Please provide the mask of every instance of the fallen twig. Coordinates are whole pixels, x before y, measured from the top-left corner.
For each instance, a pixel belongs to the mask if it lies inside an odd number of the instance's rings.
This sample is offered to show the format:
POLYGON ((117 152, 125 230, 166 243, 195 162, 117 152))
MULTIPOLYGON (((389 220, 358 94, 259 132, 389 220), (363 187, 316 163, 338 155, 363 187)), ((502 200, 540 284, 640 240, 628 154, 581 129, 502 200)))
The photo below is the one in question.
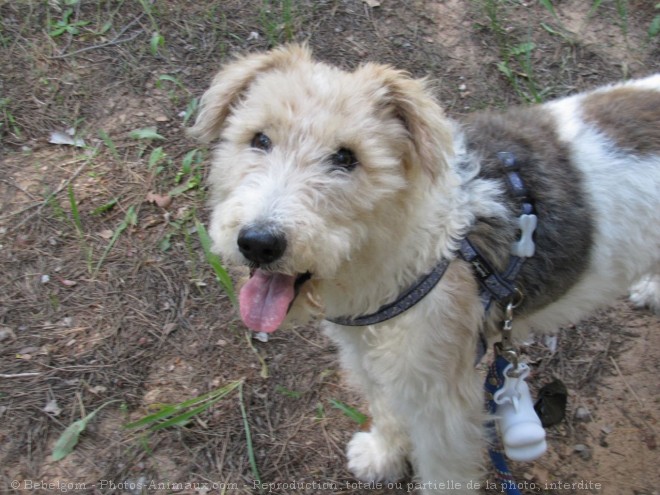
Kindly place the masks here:
POLYGON ((13 378, 18 378, 36 376, 38 376, 42 373, 38 372, 24 372, 26 373, 6 374, 0 374, 0 378, 4 378, 8 379, 13 378))
POLYGON ((39 214, 48 203, 51 198, 55 197, 72 183, 80 174, 87 165, 91 159, 90 157, 85 157, 84 162, 58 189, 51 193, 40 203, 36 203, 17 212, 11 214, 7 217, 1 218, 0 221, 3 221, 12 216, 18 216, 36 207, 37 211, 27 216, 17 223, 8 227, 6 232, 9 232, 17 229, 29 221, 34 217, 39 214))
POLYGON ((610 356, 610 359, 616 370, 621 379, 635 399, 636 399, 640 406, 644 407, 644 404, 634 390, 627 381, 621 371, 618 365, 612 356, 610 356))
POLYGON ((139 21, 145 14, 142 13, 127 25, 111 40, 107 42, 96 45, 85 47, 72 52, 50 56, 49 59, 61 59, 70 57, 88 51, 127 42, 132 40, 139 36, 142 32, 139 31, 132 35, 124 39, 120 39, 123 34, 133 25, 139 21))

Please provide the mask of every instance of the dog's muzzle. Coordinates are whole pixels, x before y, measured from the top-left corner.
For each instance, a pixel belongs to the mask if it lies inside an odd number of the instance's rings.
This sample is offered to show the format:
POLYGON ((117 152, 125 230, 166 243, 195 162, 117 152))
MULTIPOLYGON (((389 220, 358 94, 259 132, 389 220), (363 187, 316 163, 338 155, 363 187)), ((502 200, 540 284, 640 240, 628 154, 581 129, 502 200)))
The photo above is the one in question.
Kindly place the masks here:
POLYGON ((240 289, 239 302, 241 317, 248 328, 262 332, 271 332, 277 329, 283 322, 301 287, 312 275, 308 272, 297 274, 284 273, 276 271, 275 265, 285 254, 287 247, 287 239, 283 232, 273 225, 269 224, 257 224, 241 228, 237 240, 238 249, 252 267, 249 281, 240 289))

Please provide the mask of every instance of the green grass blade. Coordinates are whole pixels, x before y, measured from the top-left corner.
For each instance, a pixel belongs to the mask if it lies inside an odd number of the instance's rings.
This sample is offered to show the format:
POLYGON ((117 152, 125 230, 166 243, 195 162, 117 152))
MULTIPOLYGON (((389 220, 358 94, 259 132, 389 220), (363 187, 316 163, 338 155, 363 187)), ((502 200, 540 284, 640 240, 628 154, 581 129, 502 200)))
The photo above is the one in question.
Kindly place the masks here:
POLYGON ((202 180, 200 176, 194 176, 189 178, 186 182, 175 187, 168 192, 168 196, 174 197, 178 196, 192 189, 198 188, 202 180))
POLYGON ((184 113, 183 125, 187 125, 187 124, 190 119, 196 112, 199 105, 199 99, 197 98, 192 98, 189 102, 184 113))
POLYGON ((162 147, 160 146, 152 150, 148 159, 148 169, 152 169, 164 159, 166 155, 162 147))
POLYGON ((251 432, 243 397, 243 389, 242 382, 239 391, 239 399, 242 418, 245 432, 249 462, 254 479, 257 481, 261 492, 263 491, 261 487, 262 483, 256 462, 252 440, 251 432))
POLYGON ((217 255, 211 251, 211 240, 203 224, 199 220, 195 218, 195 224, 200 242, 208 262, 213 269, 217 279, 225 290, 234 306, 237 306, 237 301, 232 281, 217 255))
POLYGON ((177 405, 177 409, 183 409, 189 407, 189 405, 184 406, 184 404, 191 403, 197 403, 204 399, 206 402, 184 413, 178 415, 168 420, 150 427, 150 430, 154 431, 173 426, 182 426, 189 422, 191 418, 199 414, 218 402, 232 391, 241 385, 244 381, 240 380, 205 395, 206 398, 202 399, 199 397, 190 401, 177 405))
POLYGON ((323 420, 326 416, 325 408, 322 402, 319 401, 316 406, 316 419, 321 420, 323 420))
POLYGON ((513 74, 511 70, 507 64, 501 61, 496 63, 497 67, 507 78, 511 79, 513 78, 513 74))
MULTIPOLYGON (((660 32, 660 15, 656 15, 658 16, 655 16, 650 25, 648 30, 648 34, 650 38, 657 37, 660 32)), ((656 8, 660 8, 657 5, 656 8)))
POLYGON ((557 15, 551 0, 540 0, 541 5, 547 9, 556 19, 557 15))
POLYGON ((193 168, 193 162, 198 166, 201 162, 201 154, 197 148, 187 151, 182 160, 181 171, 182 174, 188 174, 192 172, 193 168))
POLYGON ((153 56, 157 56, 159 49, 165 45, 165 41, 163 36, 158 32, 153 32, 150 42, 150 49, 153 56))
POLYGON ((158 77, 157 83, 157 87, 161 88, 163 85, 162 86, 162 81, 166 81, 171 83, 175 85, 177 87, 189 93, 191 92, 182 84, 180 80, 173 76, 167 74, 163 74, 158 77))
POLYGON ((209 407, 223 398, 240 386, 243 380, 238 380, 220 388, 199 396, 177 404, 162 406, 159 411, 144 417, 136 421, 123 425, 124 429, 132 429, 144 427, 150 425, 150 429, 155 430, 179 424, 209 407), (169 418, 178 413, 178 415, 160 424, 159 421, 169 418), (193 406, 198 406, 187 412, 183 411, 193 406))
POLYGON ((161 407, 158 412, 151 414, 131 423, 128 423, 122 426, 125 429, 131 429, 140 428, 156 422, 169 417, 177 412, 178 408, 175 406, 167 404, 161 407))
POLYGON ((595 0, 592 5, 592 6, 587 15, 587 17, 591 17, 601 5, 603 1, 604 0, 595 0))
POLYGON ((68 189, 68 196, 74 225, 79 236, 82 237, 83 235, 83 229, 77 202, 74 195, 73 185, 69 182, 68 189))
POLYGON ((94 216, 98 216, 109 211, 115 207, 118 203, 118 198, 114 198, 95 209, 90 213, 94 216))
POLYGON ((94 271, 94 274, 98 273, 100 268, 108 254, 118 239, 122 232, 132 225, 136 225, 137 219, 134 206, 131 206, 127 211, 124 218, 122 222, 115 231, 108 245, 104 251, 94 271))
POLYGON ((335 399, 331 399, 330 402, 332 406, 340 410, 341 412, 361 426, 367 423, 369 417, 355 409, 335 399))
POLYGON ((291 390, 287 388, 280 385, 275 386, 275 391, 287 397, 295 399, 299 399, 303 394, 302 392, 298 391, 291 390))
POLYGON ((223 398, 238 387, 242 382, 242 380, 238 380, 229 384, 197 397, 181 403, 177 405, 180 409, 189 407, 208 400, 214 400, 218 398, 223 398))
POLYGON ((536 44, 533 42, 524 42, 514 46, 510 50, 510 55, 514 56, 527 55, 531 53, 536 47, 536 44))
POLYGON ((166 139, 162 135, 158 134, 158 133, 155 127, 148 127, 150 128, 145 128, 133 130, 129 135, 131 138, 140 140, 144 139, 149 140, 157 139, 162 140, 166 139))
POLYGON ((117 149, 114 143, 108 134, 103 130, 99 130, 99 135, 106 146, 110 151, 115 160, 120 160, 119 154, 117 149))
POLYGON ((188 423, 191 419, 193 417, 204 411, 217 402, 222 398, 220 396, 214 400, 205 403, 184 413, 183 413, 161 423, 156 424, 149 428, 151 431, 155 431, 166 428, 174 426, 182 426, 188 423))

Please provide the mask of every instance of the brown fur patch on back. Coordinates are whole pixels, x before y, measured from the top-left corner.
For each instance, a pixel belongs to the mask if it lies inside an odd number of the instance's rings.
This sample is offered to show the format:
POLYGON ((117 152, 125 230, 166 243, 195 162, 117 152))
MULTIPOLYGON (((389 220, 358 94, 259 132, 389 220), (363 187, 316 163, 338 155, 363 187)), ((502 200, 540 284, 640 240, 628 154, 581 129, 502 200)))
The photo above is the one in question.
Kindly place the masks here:
POLYGON ((660 153, 660 92, 651 90, 622 87, 605 92, 592 94, 585 98, 583 104, 583 110, 586 120, 594 123, 622 149, 645 155, 656 153, 660 153))
POLYGON ((593 238, 593 223, 590 206, 582 186, 583 178, 578 168, 571 162, 569 151, 558 137, 554 121, 538 107, 511 109, 505 113, 499 114, 488 112, 473 115, 466 128, 469 151, 481 161, 480 178, 494 180, 502 184, 507 191, 501 199, 509 205, 511 213, 507 224, 503 225, 494 218, 479 218, 469 236, 490 262, 502 270, 509 261, 511 242, 517 238, 517 219, 520 214, 520 204, 512 197, 504 166, 496 155, 502 151, 513 153, 519 168, 518 173, 529 192, 539 222, 534 235, 536 254, 525 262, 516 282, 525 295, 520 314, 541 308, 555 301, 573 286, 588 267, 593 238))

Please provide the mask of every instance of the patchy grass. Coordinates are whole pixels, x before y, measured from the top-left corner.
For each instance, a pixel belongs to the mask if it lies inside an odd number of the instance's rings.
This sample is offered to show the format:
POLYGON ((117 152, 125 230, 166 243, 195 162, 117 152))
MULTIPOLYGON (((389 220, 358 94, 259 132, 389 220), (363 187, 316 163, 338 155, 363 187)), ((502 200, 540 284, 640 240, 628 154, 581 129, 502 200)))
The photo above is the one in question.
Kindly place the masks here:
MULTIPOLYGON (((230 483, 234 493, 254 493, 254 482, 327 481, 340 484, 346 493, 365 493, 349 484, 342 450, 367 409, 341 379, 333 348, 314 327, 273 335, 268 343, 253 341, 236 316, 231 274, 211 252, 205 229, 207 200, 204 185, 209 154, 185 137, 200 96, 219 66, 233 54, 264 49, 288 41, 307 41, 319 57, 347 68, 372 59, 437 79, 437 96, 453 117, 478 109, 539 101, 601 83, 660 70, 657 29, 659 10, 652 2, 614 0, 598 2, 554 1, 386 2, 374 9, 362 1, 227 0, 222 2, 62 0, 0 3, 0 215, 0 390, 0 479, 135 482, 146 479, 230 483), (151 432, 147 442, 121 425, 148 417, 165 404, 191 406, 174 412, 170 420, 194 411, 184 424, 151 432), (59 437, 107 403, 75 436, 76 446, 56 464, 50 455, 59 437), (51 132, 71 129, 87 143, 85 148, 47 143, 51 132), (240 391, 215 400, 214 392, 241 380, 240 391)), ((574 397, 596 409, 596 386, 631 340, 616 329, 639 334, 634 317, 609 313, 568 333, 557 356, 538 354, 534 387, 552 374, 561 373, 574 397), (585 366, 577 348, 585 349, 591 364, 585 366)), ((553 432, 552 448, 565 458, 574 444, 589 442, 584 424, 575 421, 553 432)), ((612 474, 595 463, 551 459, 552 479, 569 479, 579 463, 580 472, 612 474)), ((651 492, 657 479, 636 474, 650 457, 644 447, 633 453, 624 478, 651 492)))

